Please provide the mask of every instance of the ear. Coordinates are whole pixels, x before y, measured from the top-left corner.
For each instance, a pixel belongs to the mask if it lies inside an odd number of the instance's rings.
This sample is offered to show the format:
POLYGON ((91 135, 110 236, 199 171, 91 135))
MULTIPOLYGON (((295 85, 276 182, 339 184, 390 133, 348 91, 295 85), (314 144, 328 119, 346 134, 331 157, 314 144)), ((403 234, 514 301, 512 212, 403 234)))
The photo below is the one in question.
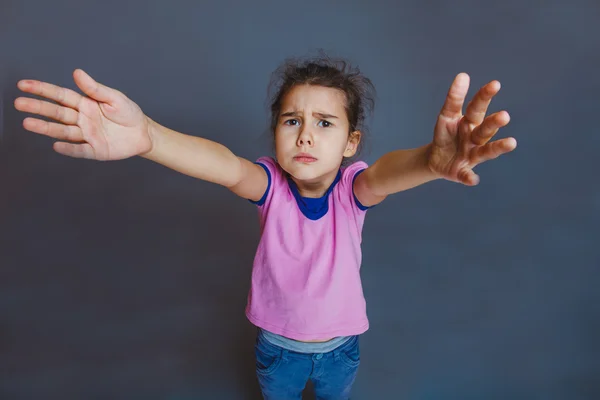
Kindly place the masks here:
POLYGON ((351 133, 350 133, 347 144, 346 148, 343 155, 345 157, 352 157, 356 152, 361 139, 361 132, 357 130, 351 133))

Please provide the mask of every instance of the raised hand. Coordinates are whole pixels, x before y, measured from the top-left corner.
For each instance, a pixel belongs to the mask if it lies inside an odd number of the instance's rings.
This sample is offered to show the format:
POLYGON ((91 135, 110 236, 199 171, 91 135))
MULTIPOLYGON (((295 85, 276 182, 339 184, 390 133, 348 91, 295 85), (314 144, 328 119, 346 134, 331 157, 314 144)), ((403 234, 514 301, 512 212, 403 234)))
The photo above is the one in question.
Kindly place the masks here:
POLYGON ((508 124, 510 117, 506 111, 497 112, 486 117, 488 107, 492 99, 500 89, 500 82, 492 81, 482 87, 468 104, 464 116, 461 111, 469 87, 470 77, 464 73, 460 73, 456 77, 450 88, 445 102, 438 117, 434 130, 434 136, 429 157, 429 166, 432 171, 445 179, 471 186, 478 185, 480 178, 472 169, 477 165, 514 150, 517 145, 516 140, 511 137, 490 142, 499 129, 508 124))
POLYGON ((119 160, 151 151, 152 143, 149 132, 149 121, 138 105, 122 93, 97 82, 82 70, 78 69, 73 72, 74 82, 89 97, 83 96, 72 90, 36 80, 20 80, 17 85, 20 90, 52 100, 58 104, 26 97, 16 98, 14 104, 16 109, 25 112, 37 114, 56 120, 58 123, 28 117, 23 120, 24 129, 60 140, 53 145, 54 150, 61 154, 73 157, 101 160, 119 160))

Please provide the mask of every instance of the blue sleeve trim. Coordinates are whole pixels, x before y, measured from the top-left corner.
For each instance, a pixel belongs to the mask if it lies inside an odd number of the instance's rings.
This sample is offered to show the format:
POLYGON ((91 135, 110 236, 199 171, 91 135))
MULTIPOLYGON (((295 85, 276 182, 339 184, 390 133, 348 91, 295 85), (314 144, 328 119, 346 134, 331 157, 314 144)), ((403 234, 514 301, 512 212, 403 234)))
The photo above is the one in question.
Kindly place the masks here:
POLYGON ((362 169, 355 173, 355 174, 352 181, 352 188, 351 188, 355 202, 359 209, 363 211, 367 210, 372 207, 366 206, 365 206, 362 204, 360 202, 357 198, 354 192, 354 182, 358 176, 359 175, 367 169, 365 168, 366 169, 362 169))
POLYGON ((263 195, 259 201, 255 201, 248 199, 248 201, 258 206, 262 206, 265 202, 269 192, 271 184, 271 175, 269 170, 265 164, 259 162, 255 162, 255 164, 260 165, 265 171, 267 175, 268 180, 268 184, 266 190, 263 195))

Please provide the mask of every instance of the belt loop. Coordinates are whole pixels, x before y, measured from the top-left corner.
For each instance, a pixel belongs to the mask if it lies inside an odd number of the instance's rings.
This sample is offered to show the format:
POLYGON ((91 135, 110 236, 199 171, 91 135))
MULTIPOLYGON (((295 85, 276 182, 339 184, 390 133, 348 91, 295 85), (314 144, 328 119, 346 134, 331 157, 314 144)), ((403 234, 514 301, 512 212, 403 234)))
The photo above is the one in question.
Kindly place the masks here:
POLYGON ((289 354, 287 349, 283 348, 281 350, 281 356, 282 360, 287 361, 288 361, 288 354, 289 354))
POLYGON ((341 346, 333 350, 333 354, 334 358, 335 361, 339 361, 340 357, 340 348, 341 346))

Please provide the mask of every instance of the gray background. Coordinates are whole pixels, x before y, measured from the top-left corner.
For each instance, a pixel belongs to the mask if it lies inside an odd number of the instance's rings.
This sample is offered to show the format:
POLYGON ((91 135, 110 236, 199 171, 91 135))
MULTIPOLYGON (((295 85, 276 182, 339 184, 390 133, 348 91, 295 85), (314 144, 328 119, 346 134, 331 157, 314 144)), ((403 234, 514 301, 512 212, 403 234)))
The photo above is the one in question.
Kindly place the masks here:
POLYGON ((441 180, 395 195, 369 213, 365 224, 363 278, 372 328, 362 337, 362 364, 354 389, 355 399, 600 399, 599 190, 596 160, 600 142, 597 125, 600 55, 600 3, 593 1, 396 1, 212 2, 172 1, 0 1, 2 117, 0 147, 0 399, 259 399, 252 348, 256 333, 243 314, 258 231, 256 208, 222 188, 188 177, 140 158, 107 163, 69 158, 53 153, 50 139, 24 130, 21 124, 27 114, 14 110, 18 79, 39 79, 77 90, 71 72, 82 67, 100 82, 123 91, 156 121, 176 130, 218 141, 251 160, 270 152, 265 101, 269 75, 285 57, 309 54, 319 48, 354 61, 375 83, 379 96, 365 160, 370 163, 389 150, 419 146, 431 140, 433 124, 453 77, 463 70, 471 75, 469 98, 487 81, 497 78, 503 86, 490 111, 508 110, 513 120, 497 136, 518 138, 516 152, 476 168, 483 181, 474 189, 441 180))

